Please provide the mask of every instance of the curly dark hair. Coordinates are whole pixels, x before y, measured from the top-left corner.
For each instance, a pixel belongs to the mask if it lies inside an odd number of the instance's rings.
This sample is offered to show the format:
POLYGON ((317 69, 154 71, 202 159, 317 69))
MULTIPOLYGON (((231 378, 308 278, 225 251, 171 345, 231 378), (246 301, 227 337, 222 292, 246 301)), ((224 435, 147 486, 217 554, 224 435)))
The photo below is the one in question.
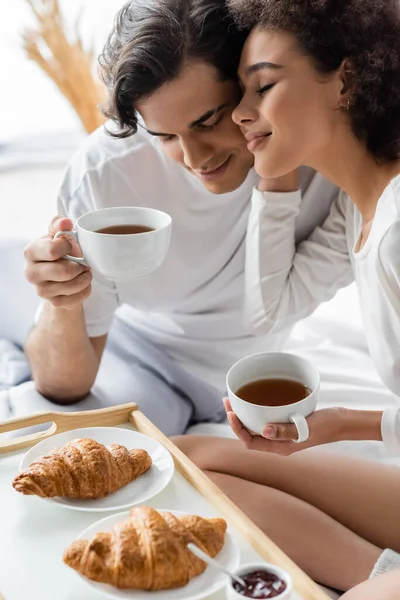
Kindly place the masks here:
POLYGON ((295 36, 300 51, 312 59, 317 70, 322 73, 328 73, 338 69, 346 58, 350 68, 350 88, 351 106, 349 112, 352 129, 357 138, 365 144, 369 152, 380 162, 388 162, 400 158, 400 0, 228 0, 229 9, 239 27, 247 31, 258 25, 263 29, 289 32, 295 36))
POLYGON ((187 58, 203 61, 215 67, 222 80, 235 79, 241 51, 247 34, 238 30, 229 14, 224 0, 129 0, 118 13, 113 28, 99 60, 102 77, 109 91, 108 105, 104 110, 105 115, 113 120, 118 126, 117 131, 108 132, 115 137, 127 137, 137 132, 137 115, 135 104, 153 93, 163 85, 177 77, 187 58))

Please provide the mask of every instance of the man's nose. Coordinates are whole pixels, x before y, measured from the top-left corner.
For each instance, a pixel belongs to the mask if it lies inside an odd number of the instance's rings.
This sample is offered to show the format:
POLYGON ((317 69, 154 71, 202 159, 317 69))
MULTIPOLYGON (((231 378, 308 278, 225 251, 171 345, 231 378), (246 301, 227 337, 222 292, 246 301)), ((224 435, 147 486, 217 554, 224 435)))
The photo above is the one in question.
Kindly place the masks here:
POLYGON ((185 165, 193 170, 198 170, 207 169, 207 165, 213 157, 214 153, 214 148, 207 143, 193 140, 189 142, 182 142, 182 147, 185 165))

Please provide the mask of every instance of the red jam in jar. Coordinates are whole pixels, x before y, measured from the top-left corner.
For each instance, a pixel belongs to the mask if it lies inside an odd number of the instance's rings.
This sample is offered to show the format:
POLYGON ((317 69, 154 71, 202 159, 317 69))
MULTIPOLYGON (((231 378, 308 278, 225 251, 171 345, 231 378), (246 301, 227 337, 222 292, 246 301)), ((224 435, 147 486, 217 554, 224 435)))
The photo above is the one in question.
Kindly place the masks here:
POLYGON ((288 588, 284 581, 274 574, 263 570, 259 570, 240 576, 246 584, 245 587, 235 581, 233 583, 233 587, 236 592, 246 598, 250 598, 260 600, 267 600, 278 597, 288 588))

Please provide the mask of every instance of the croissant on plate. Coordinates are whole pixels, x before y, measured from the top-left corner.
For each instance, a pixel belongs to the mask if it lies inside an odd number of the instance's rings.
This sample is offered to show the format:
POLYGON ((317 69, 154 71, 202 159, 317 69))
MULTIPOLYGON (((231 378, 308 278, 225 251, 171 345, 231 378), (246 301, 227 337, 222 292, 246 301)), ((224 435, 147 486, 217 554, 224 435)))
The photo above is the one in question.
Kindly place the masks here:
POLYGON ((25 470, 16 476, 13 481, 13 486, 17 491, 27 495, 36 495, 43 498, 62 497, 73 499, 97 499, 105 497, 131 482, 147 471, 151 466, 152 462, 151 458, 145 450, 139 449, 128 450, 124 446, 113 444, 107 447, 91 439, 81 438, 70 441, 63 446, 54 449, 46 455, 37 459, 25 470))
POLYGON ((143 505, 132 509, 128 518, 114 526, 111 533, 97 533, 92 540, 76 540, 65 551, 63 560, 66 564, 90 580, 110 585, 122 589, 137 589, 151 591, 176 588, 186 585, 192 578, 204 572, 207 565, 191 553, 186 547, 189 542, 194 543, 211 557, 215 557, 223 547, 227 525, 224 519, 216 518, 203 518, 193 515, 183 515, 178 517, 169 512, 160 513, 154 509, 143 505))

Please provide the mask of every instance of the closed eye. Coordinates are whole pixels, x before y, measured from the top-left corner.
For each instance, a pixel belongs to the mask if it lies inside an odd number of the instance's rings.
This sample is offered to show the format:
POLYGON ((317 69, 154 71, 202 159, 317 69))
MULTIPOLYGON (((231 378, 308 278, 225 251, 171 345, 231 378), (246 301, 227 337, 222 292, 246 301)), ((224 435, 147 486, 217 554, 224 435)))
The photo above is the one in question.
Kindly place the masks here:
POLYGON ((158 140, 162 143, 167 143, 172 141, 177 137, 174 135, 165 135, 161 136, 156 136, 158 140))
MULTIPOLYGON (((210 131, 215 129, 222 120, 224 118, 224 114, 214 115, 214 122, 211 118, 207 123, 201 123, 196 125, 196 129, 202 131, 210 131)), ((165 144, 170 142, 176 139, 177 135, 164 135, 162 136, 157 136, 161 143, 165 144)))
POLYGON ((268 84, 256 90, 256 93, 261 96, 265 93, 272 89, 276 84, 277 83, 271 83, 273 84, 268 84))
POLYGON ((207 131, 215 129, 216 126, 220 123, 224 116, 224 114, 218 114, 220 115, 215 115, 214 118, 216 120, 212 121, 211 118, 208 122, 199 124, 197 125, 197 129, 199 129, 203 131, 207 131))

